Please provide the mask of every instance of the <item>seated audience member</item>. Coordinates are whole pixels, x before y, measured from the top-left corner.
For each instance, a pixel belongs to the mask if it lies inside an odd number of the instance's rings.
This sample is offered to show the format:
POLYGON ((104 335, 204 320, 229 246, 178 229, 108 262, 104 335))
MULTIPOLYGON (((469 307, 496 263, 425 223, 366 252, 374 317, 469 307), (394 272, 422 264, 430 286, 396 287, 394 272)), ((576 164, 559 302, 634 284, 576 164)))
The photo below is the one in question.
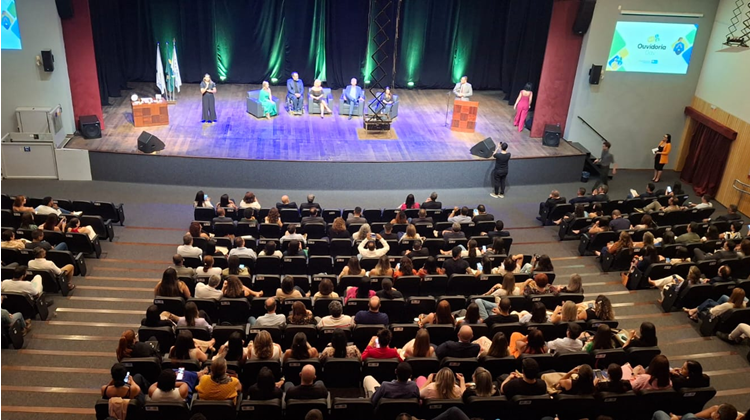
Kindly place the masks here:
POLYGON ((209 196, 202 191, 197 191, 194 202, 194 207, 203 208, 212 208, 214 207, 209 196))
POLYGON ((537 273, 533 278, 528 280, 524 282, 523 289, 523 294, 526 296, 543 294, 547 294, 551 293, 550 289, 549 280, 547 275, 543 273, 537 273))
POLYGON ((366 392, 366 396, 371 399, 372 405, 377 405, 381 398, 398 399, 420 398, 420 392, 415 382, 411 381, 412 371, 411 364, 404 362, 400 362, 397 366, 395 373, 396 379, 389 382, 378 383, 376 379, 369 375, 364 378, 363 382, 363 386, 366 392))
POLYGON ((199 382, 196 388, 200 400, 231 400, 235 403, 237 395, 242 391, 242 385, 237 378, 227 375, 227 365, 226 360, 222 357, 218 357, 212 361, 210 368, 210 375, 208 367, 198 373, 199 382))
POLYGON ((724 232, 719 234, 719 239, 727 241, 731 240, 736 243, 742 240, 742 233, 741 235, 742 224, 740 221, 736 221, 729 224, 729 231, 724 232))
POLYGON ((668 204, 666 207, 661 205, 658 200, 655 200, 641 209, 635 208, 636 212, 653 212, 658 211, 668 213, 666 212, 678 211, 683 209, 679 204, 679 199, 673 196, 668 199, 668 204))
POLYGON ((42 204, 38 206, 35 210, 36 214, 43 215, 54 214, 58 216, 70 214, 74 216, 79 216, 83 213, 79 211, 72 212, 65 209, 59 207, 57 203, 55 203, 52 197, 47 196, 42 199, 42 204))
POLYGON ((437 202, 438 195, 436 192, 432 192, 430 196, 425 201, 425 202, 421 204, 421 208, 426 209, 442 209, 442 203, 438 201, 437 202))
POLYGON ((732 272, 730 267, 725 264, 720 266, 717 272, 717 276, 715 276, 710 279, 703 279, 702 282, 704 283, 713 284, 723 282, 731 282, 735 281, 732 276, 732 272))
POLYGON ((365 350, 362 354, 362 361, 369 359, 367 358, 380 359, 386 359, 397 358, 402 362, 402 357, 396 349, 389 346, 392 338, 392 333, 386 327, 377 332, 377 335, 372 337, 365 350))
POLYGON ((362 356, 358 348, 354 345, 348 345, 346 333, 340 329, 333 330, 331 337, 331 341, 327 347, 320 353, 319 358, 323 364, 329 357, 334 358, 347 358, 360 360, 362 356))
POLYGON ((223 357, 227 362, 237 362, 240 366, 244 364, 247 358, 248 349, 243 346, 243 342, 242 335, 236 331, 230 334, 228 341, 222 344, 213 359, 215 360, 219 357, 223 357))
POLYGON ((737 254, 738 258, 743 258, 749 256, 750 256, 750 230, 748 233, 748 237, 742 240, 735 250, 737 251, 737 254))
POLYGON ((604 295, 598 295, 593 304, 593 306, 589 306, 581 304, 585 308, 586 320, 615 320, 615 314, 610 300, 604 295))
POLYGON ((717 251, 713 253, 707 253, 699 248, 694 249, 695 262, 709 260, 733 259, 737 258, 737 252, 733 249, 736 247, 736 243, 732 240, 727 240, 722 247, 722 249, 717 251))
MULTIPOLYGON (((609 217, 597 217, 594 221, 590 227, 588 227, 588 231, 589 235, 594 235, 598 233, 611 231, 609 224, 611 220, 609 217)), ((572 232, 577 233, 575 230, 572 232)))
POLYGON ((172 297, 181 297, 188 299, 192 296, 186 284, 177 278, 176 270, 173 268, 167 268, 164 272, 161 281, 156 286, 154 290, 155 296, 172 297))
POLYGON ((298 208, 296 202, 291 202, 288 196, 289 195, 283 195, 280 202, 277 202, 275 207, 279 210, 283 208, 296 209, 298 208))
POLYGON ((283 379, 276 383, 272 370, 265 366, 260 369, 258 374, 256 383, 248 388, 249 399, 259 401, 257 400, 264 401, 277 399, 281 399, 283 396, 283 391, 281 388, 285 380, 283 379))
POLYGON ((185 306, 185 316, 179 317, 172 315, 172 320, 178 327, 181 326, 204 328, 210 333, 212 332, 213 328, 209 320, 205 319, 206 315, 205 312, 199 313, 197 306, 194 302, 188 302, 185 306))
POLYGON ((354 320, 355 324, 378 324, 389 325, 389 319, 387 314, 379 312, 380 306, 380 298, 374 296, 370 298, 368 311, 362 310, 355 315, 354 320))
POLYGON ((648 214, 644 214, 641 219, 639 224, 638 224, 633 227, 635 230, 654 229, 658 226, 653 221, 653 220, 652 216, 648 214))
POLYGON ((354 322, 351 316, 347 315, 343 315, 343 304, 337 300, 329 303, 328 307, 329 315, 321 318, 317 325, 318 328, 339 327, 349 327, 354 325, 354 322))
POLYGON ((319 354, 317 349, 309 344, 307 339, 307 335, 303 332, 299 332, 294 335, 292 342, 291 347, 284 352, 282 359, 282 363, 289 359, 294 359, 301 360, 313 358, 318 358, 319 354))
POLYGON ((653 358, 647 369, 645 369, 641 366, 636 366, 633 370, 633 375, 630 381, 634 391, 657 389, 666 389, 672 387, 670 375, 670 368, 668 360, 665 356, 660 354, 653 358))
POLYGON ((243 217, 238 221, 241 223, 246 223, 250 227, 257 227, 258 221, 256 218, 257 211, 253 208, 245 208, 243 211, 243 217))
POLYGON ((627 230, 631 229, 631 225, 629 219, 622 217, 622 213, 618 209, 612 211, 612 218, 610 222, 610 228, 614 231, 618 231, 627 230))
POLYGON ((682 418, 687 420, 691 419, 724 420, 742 420, 746 418, 750 415, 750 411, 744 415, 738 415, 738 410, 730 404, 721 404, 712 406, 697 413, 688 413, 682 416, 676 416, 673 414, 669 414, 661 410, 657 411, 653 414, 652 420, 663 420, 678 419, 682 418))
POLYGON ((173 257, 173 265, 172 267, 176 272, 178 278, 181 277, 196 278, 196 270, 192 268, 184 266, 184 258, 179 254, 174 254, 173 257))
POLYGON ((217 216, 212 219, 212 225, 215 225, 217 223, 235 223, 233 219, 231 217, 227 217, 226 214, 224 207, 217 207, 216 214, 217 212, 217 216))
POLYGON ((147 309, 146 313, 146 317, 141 320, 141 325, 144 326, 153 328, 162 327, 174 327, 174 323, 170 320, 161 318, 161 314, 162 312, 157 305, 151 304, 147 309))
POLYGON ((486 369, 482 367, 478 367, 472 375, 472 383, 468 384, 462 396, 464 404, 468 404, 471 397, 491 397, 499 395, 499 390, 495 385, 490 372, 486 369))
POLYGON ((339 281, 343 276, 366 276, 366 271, 361 266, 359 260, 355 255, 349 258, 346 266, 342 270, 338 277, 339 281))
POLYGON ((382 255, 378 260, 376 266, 367 274, 371 277, 382 276, 389 277, 393 277, 394 271, 390 264, 390 261, 387 255, 382 255))
POLYGON ((708 299, 695 308, 683 308, 683 309, 693 321, 698 319, 700 313, 707 311, 713 317, 717 317, 732 309, 746 308, 745 290, 739 287, 735 287, 732 291, 731 296, 723 295, 717 300, 708 299))
POLYGON ((42 248, 46 251, 55 250, 61 250, 65 251, 69 249, 65 242, 61 242, 53 247, 50 243, 44 240, 44 233, 42 229, 38 229, 31 232, 32 241, 29 243, 25 243, 25 248, 28 249, 33 250, 37 248, 42 248))
POLYGON ((200 258, 203 253, 202 249, 197 247, 193 246, 193 237, 189 234, 183 235, 183 245, 178 246, 176 253, 184 257, 196 257, 200 258))
POLYGON ((508 400, 517 395, 543 395, 547 393, 546 383, 538 378, 539 372, 539 366, 537 361, 531 358, 526 358, 521 361, 522 369, 522 375, 517 372, 513 372, 504 379, 500 386, 500 391, 508 400))
POLYGON ((408 194, 406 198, 404 203, 403 203, 399 206, 399 210, 404 211, 402 210, 411 209, 419 209, 420 207, 419 203, 415 202, 415 198, 413 194, 408 194))
POLYGON ((353 239, 357 245, 362 241, 368 241, 372 239, 375 234, 371 231, 371 226, 366 223, 360 226, 357 232, 352 235, 353 239))
POLYGON ((310 310, 306 309, 306 307, 304 303, 300 301, 295 301, 292 306, 292 313, 288 316, 287 325, 313 325, 317 324, 317 321, 310 310))
POLYGON ((559 381, 556 387, 560 390, 562 394, 575 395, 593 395, 595 390, 594 387, 594 372, 590 365, 586 364, 583 364, 566 373, 559 381), (573 375, 577 375, 577 378, 573 378, 573 375))
POLYGON ((578 338, 581 333, 581 326, 574 322, 569 322, 566 334, 566 337, 553 340, 548 342, 547 345, 548 349, 552 352, 559 353, 564 353, 577 352, 581 351, 583 344, 578 338))
POLYGON ((688 243, 700 242, 700 236, 694 231, 698 229, 697 223, 693 222, 687 225, 687 232, 675 238, 675 243, 685 244, 688 243))
POLYGON ((68 284, 68 289, 71 290, 75 289, 75 285, 71 283, 74 275, 75 269, 72 264, 68 264, 62 267, 58 267, 54 262, 46 259, 46 250, 40 247, 33 250, 34 259, 28 262, 28 268, 31 270, 44 270, 50 272, 56 276, 63 275, 66 277, 68 284))
POLYGON ((694 360, 688 360, 679 368, 671 369, 670 373, 673 389, 678 390, 685 388, 701 388, 710 386, 710 380, 708 376, 703 373, 703 369, 701 364, 694 360))
POLYGON ((413 268, 413 264, 411 258, 404 256, 397 265, 396 270, 393 276, 395 281, 400 277, 405 276, 415 276, 419 273, 413 268))
POLYGON ((704 219, 704 222, 708 222, 713 220, 729 222, 740 221, 742 220, 742 216, 740 214, 738 210, 738 206, 734 204, 730 204, 727 208, 727 214, 716 217, 716 219, 704 219))
POLYGON ((207 239, 210 239, 210 235, 204 231, 200 222, 195 221, 190 223, 189 229, 187 233, 185 234, 188 234, 195 238, 195 237, 199 237, 207 239))
POLYGON ((276 297, 282 304, 286 298, 300 298, 304 297, 304 292, 299 286, 295 286, 293 277, 289 276, 285 276, 282 280, 280 285, 281 287, 277 289, 276 293, 276 297))
MULTIPOLYGON (((555 270, 552 264, 551 259, 548 255, 544 254, 538 255, 535 254, 531 259, 530 263, 524 264, 521 268, 520 272, 526 274, 532 274, 536 272, 551 272, 555 270)), ((523 254, 518 254, 513 257, 520 263, 523 258, 523 254)))
POLYGON ((515 255, 510 255, 506 257, 500 265, 492 270, 493 274, 507 275, 508 273, 513 274, 520 273, 523 258, 523 254, 519 254, 515 255))
POLYGON ((387 254, 390 249, 390 246, 384 238, 380 234, 376 234, 375 240, 371 239, 362 240, 358 246, 358 251, 361 258, 379 258, 387 254), (377 248, 376 241, 381 244, 381 248, 377 248))
POLYGON ((650 322, 643 322, 640 326, 640 331, 630 330, 628 333, 628 340, 623 344, 622 348, 625 349, 639 347, 654 347, 658 345, 658 340, 656 334, 656 328, 654 324, 650 322))
POLYGON ((430 341, 429 331, 421 327, 417 332, 415 338, 407 342, 402 349, 404 357, 435 357, 435 347, 430 341))
POLYGON ((12 230, 8 229, 2 232, 2 242, 0 243, 0 247, 10 249, 25 249, 27 242, 22 239, 15 239, 15 234, 12 230))
POLYGON ((362 208, 358 206, 355 207, 353 212, 348 214, 346 221, 346 226, 353 224, 367 224, 368 222, 362 215, 362 208))
POLYGON ((486 233, 489 238, 493 240, 497 237, 509 237, 510 233, 507 231, 503 230, 504 228, 504 222, 501 220, 496 220, 494 230, 486 233))
POLYGON ((610 201, 608 196, 608 192, 609 188, 608 185, 601 185, 597 190, 596 188, 592 191, 593 201, 596 202, 606 202, 610 201))
POLYGON ((470 270, 470 266, 468 262, 461 257, 462 248, 458 246, 454 246, 451 252, 452 258, 444 261, 443 266, 446 275, 450 278, 454 274, 472 274, 470 270))
POLYGON ((425 261, 423 267, 418 271, 417 275, 423 279, 429 275, 444 275, 446 271, 442 268, 437 266, 437 259, 433 256, 429 256, 425 261))
POLYGON ((239 205, 240 208, 245 209, 249 208, 257 210, 261 210, 261 205, 257 199, 256 195, 252 192, 246 192, 242 200, 239 205))
MULTIPOLYGON (((22 312, 16 312, 11 314, 8 310, 2 308, 0 312, 2 320, 2 324, 3 346, 7 345, 6 340, 7 334, 14 324, 18 320, 22 321, 23 325, 22 335, 25 336, 30 332, 32 323, 30 319, 24 320, 22 312)), ((2 300, 4 300, 6 296, 2 296, 2 300)))
POLYGON ((286 251, 283 252, 283 257, 304 256, 306 259, 307 255, 307 250, 304 249, 304 244, 296 239, 290 240, 286 251))
POLYGON ((407 225, 409 224, 407 216, 405 211, 400 211, 395 214, 395 216, 389 223, 393 225, 407 225))
POLYGON ((344 301, 345 305, 349 300, 354 298, 359 299, 367 299, 372 297, 376 295, 375 291, 372 289, 372 285, 368 277, 365 276, 360 279, 359 283, 357 287, 351 286, 347 287, 346 291, 346 295, 344 301))
POLYGON ((12 206, 12 211, 15 213, 31 213, 35 213, 34 208, 25 206, 27 201, 25 196, 21 195, 17 195, 14 199, 12 206))
POLYGON ((704 194, 701 198, 701 202, 697 204, 689 203, 687 207, 692 208, 699 209, 712 208, 713 206, 711 202, 712 198, 709 194, 704 194))
POLYGON ((256 320, 251 317, 250 322, 255 328, 270 327, 284 327, 286 324, 286 317, 282 314, 277 314, 276 311, 277 307, 276 298, 270 296, 265 302, 266 314, 259 317, 256 320))
POLYGON ((234 255, 235 256, 230 256, 227 260, 227 268, 222 271, 222 276, 230 276, 228 275, 237 276, 249 276, 250 274, 247 268, 243 266, 241 268, 240 260, 238 256, 234 255))
POLYGON ((219 300, 222 296, 222 290, 217 289, 217 288, 221 282, 221 277, 216 275, 212 275, 209 279, 207 284, 202 282, 198 282, 195 286, 195 297, 202 299, 214 299, 219 300))
POLYGON ((477 357, 480 350, 480 345, 470 342, 473 338, 473 331, 471 327, 467 325, 463 325, 460 329, 457 335, 458 341, 447 341, 439 345, 436 351, 437 359, 442 359, 446 357, 457 357, 461 358, 472 357, 477 357))
POLYGON ((11 292, 16 293, 24 293, 36 299, 43 293, 43 285, 41 275, 34 275, 31 281, 26 281, 28 267, 24 265, 19 265, 14 268, 13 277, 12 279, 3 280, 0 284, 0 289, 3 293, 7 293, 11 292))
POLYGON ((623 375, 621 366, 615 363, 611 363, 607 368, 607 372, 609 380, 600 380, 597 377, 594 381, 596 392, 603 393, 603 392, 621 394, 633 390, 630 381, 622 379, 623 375))
POLYGON ((472 302, 466 308, 465 313, 463 319, 457 319, 456 324, 457 326, 466 324, 467 325, 481 324, 484 321, 481 317, 479 313, 479 308, 477 304, 472 302))
POLYGON ((248 343, 247 350, 247 360, 280 360, 283 354, 282 350, 280 345, 273 342, 270 333, 265 330, 260 330, 253 340, 248 343))
POLYGON ((384 279, 381 284, 382 289, 376 292, 376 296, 378 296, 381 300, 386 299, 399 299, 403 298, 403 294, 395 289, 393 287, 393 281, 389 279, 384 279))
MULTIPOLYGON (((320 215, 321 210, 317 203, 311 203, 316 206, 312 207, 309 207, 309 215, 301 218, 300 224, 303 228, 308 224, 313 223, 317 223, 325 225, 325 220, 320 215)), ((310 204, 310 203, 306 203, 305 205, 310 204)))
POLYGON ((540 217, 545 212, 551 212, 554 207, 559 204, 565 204, 566 202, 565 197, 561 196, 558 190, 553 190, 548 197, 545 202, 540 203, 539 209, 539 213, 540 217))
POLYGON ((338 217, 334 219, 331 227, 328 230, 328 236, 330 239, 337 238, 346 238, 351 239, 352 235, 348 232, 347 225, 342 217, 338 217))
POLYGON ((257 257, 256 253, 253 249, 245 247, 245 240, 241 237, 236 237, 234 240, 234 247, 230 250, 229 255, 230 257, 234 256, 241 257, 251 258, 255 260, 257 257))
POLYGON ((550 316, 547 312, 544 304, 540 302, 534 302, 531 307, 531 311, 521 311, 519 314, 519 323, 525 324, 532 323, 546 323, 551 321, 550 316))
POLYGON ((649 278, 648 281, 651 286, 659 288, 661 297, 658 301, 660 305, 664 298, 666 291, 674 284, 676 284, 675 291, 678 292, 684 287, 701 283, 702 274, 697 266, 690 267, 686 280, 677 274, 675 274, 659 279, 653 280, 649 278))
POLYGON ((384 226, 383 230, 380 234, 383 239, 388 240, 399 240, 399 233, 393 232, 393 224, 387 222, 384 226))
POLYGON ((638 198, 636 197, 645 198, 652 198, 652 199, 664 194, 664 190, 656 190, 655 183, 649 182, 646 186, 646 192, 639 194, 631 189, 631 194, 628 195, 628 198, 638 198))
POLYGON ((141 404, 145 404, 145 396, 141 391, 148 388, 148 384, 141 374, 136 374, 128 376, 128 369, 122 364, 118 362, 111 367, 111 379, 108 384, 101 387, 101 394, 102 398, 107 399, 118 397, 125 399, 137 399, 141 404), (128 377, 127 383, 125 378, 128 377))
POLYGON ((415 224, 409 224, 406 229, 406 231, 400 238, 396 238, 401 242, 408 241, 417 241, 421 242, 423 239, 417 232, 415 224))
POLYGON ((633 247, 633 243, 632 239, 630 235, 627 231, 620 231, 619 237, 617 241, 604 246, 600 251, 598 250, 594 251, 597 256, 603 259, 608 255, 614 256, 621 250, 627 249, 632 251, 633 247))
POLYGON ((214 258, 210 255, 206 255, 203 259, 203 266, 197 269, 197 276, 208 277, 212 275, 222 275, 222 269, 218 267, 214 267, 214 258))
POLYGON ((33 231, 38 230, 38 226, 35 222, 34 217, 34 213, 31 211, 27 211, 22 213, 21 212, 21 217, 19 227, 19 229, 25 229, 33 231))
POLYGON ((473 216, 472 221, 475 223, 483 221, 493 221, 494 219, 494 215, 487 213, 486 208, 483 204, 479 204, 476 209, 477 213, 473 216))
MULTIPOLYGON (((169 351, 169 358, 175 360, 196 360, 201 363, 207 361, 207 356, 205 352, 196 346, 196 341, 200 341, 194 339, 191 330, 181 330, 177 335, 174 346, 171 347, 169 351)), ((209 347, 213 345, 214 341, 213 339, 209 342, 209 347)))
POLYGON ((273 256, 278 258, 282 258, 283 254, 277 249, 277 245, 276 241, 267 241, 263 249, 259 252, 258 256, 273 256))
MULTIPOLYGON (((515 277, 512 272, 506 272, 503 276, 503 281, 492 286, 484 295, 487 296, 494 296, 496 305, 500 300, 500 298, 508 296, 519 296, 523 293, 520 288, 516 286, 515 277)), ((497 305, 488 306, 492 304, 488 300, 483 302, 487 302, 483 305, 489 310, 497 305)))
POLYGON ((313 295, 312 300, 314 303, 316 299, 324 298, 338 299, 339 295, 334 290, 333 282, 327 278, 323 278, 318 287, 318 291, 313 295))
POLYGON ((426 209, 422 208, 421 207, 416 218, 412 218, 411 223, 416 225, 421 223, 424 224, 430 224, 434 223, 432 217, 428 217, 426 209))
POLYGON ((300 385, 295 386, 292 382, 287 382, 284 384, 285 396, 285 401, 289 401, 290 399, 299 400, 322 399, 328 398, 328 391, 322 381, 315 381, 316 377, 315 367, 309 364, 302 367, 300 374, 300 385))
POLYGON ((146 343, 138 341, 138 335, 133 330, 129 329, 122 333, 118 343, 118 346, 116 350, 116 354, 118 362, 122 361, 125 358, 154 357, 162 358, 159 352, 150 345, 146 343))
POLYGON ((304 246, 305 242, 305 236, 297 232, 297 226, 290 224, 287 228, 285 235, 280 238, 280 243, 282 244, 285 242, 290 242, 290 245, 292 240, 296 240, 304 246))
POLYGON ((483 336, 476 340, 475 343, 479 344, 481 349, 479 355, 480 360, 487 357, 502 358, 510 356, 508 341, 504 333, 500 332, 496 332, 491 340, 488 338, 483 336))
POLYGON ((599 324, 593 336, 588 337, 588 339, 582 350, 591 353, 595 350, 606 350, 614 348, 613 339, 613 335, 610 327, 606 324, 599 324))
POLYGON ((558 287, 550 284, 550 291, 555 294, 566 293, 584 293, 584 290, 582 286, 582 277, 578 274, 572 274, 567 285, 562 287, 558 287))
POLYGON ((494 324, 512 323, 519 322, 519 318, 517 314, 511 314, 511 302, 509 298, 503 297, 497 305, 491 307, 488 313, 488 308, 490 308, 487 301, 480 299, 475 300, 479 307, 479 312, 486 325, 491 329, 494 324), (484 316, 485 312, 489 315, 484 316))
POLYGON ((269 210, 269 211, 263 222, 267 224, 274 224, 280 227, 284 226, 280 217, 280 212, 278 208, 274 207, 270 209, 269 210))
POLYGON ((450 303, 446 300, 440 300, 437 305, 436 312, 425 315, 420 313, 419 325, 422 327, 428 324, 439 324, 455 326, 456 320, 451 311, 450 303))
POLYGON ((314 194, 308 194, 306 198, 306 202, 300 204, 299 209, 301 210, 306 209, 310 209, 315 208, 319 210, 322 208, 319 204, 315 202, 315 198, 316 198, 314 194))
POLYGON ((744 323, 740 323, 731 333, 727 334, 721 331, 717 331, 716 335, 723 340, 727 341, 731 343, 740 343, 743 339, 750 338, 750 324, 744 323))
POLYGON ((189 390, 188 384, 184 382, 176 380, 176 373, 171 369, 164 369, 159 375, 156 383, 152 384, 148 390, 148 394, 151 401, 160 402, 180 402, 185 401, 188 396, 189 390))
POLYGON ((444 240, 457 239, 461 239, 466 238, 466 234, 461 230, 461 225, 457 222, 453 222, 451 228, 446 230, 442 231, 441 235, 444 240))
POLYGON ((427 378, 421 377, 417 378, 416 383, 420 389, 420 395, 422 399, 460 399, 466 388, 465 380, 462 373, 454 374, 450 368, 444 367, 435 374, 431 373, 427 378))

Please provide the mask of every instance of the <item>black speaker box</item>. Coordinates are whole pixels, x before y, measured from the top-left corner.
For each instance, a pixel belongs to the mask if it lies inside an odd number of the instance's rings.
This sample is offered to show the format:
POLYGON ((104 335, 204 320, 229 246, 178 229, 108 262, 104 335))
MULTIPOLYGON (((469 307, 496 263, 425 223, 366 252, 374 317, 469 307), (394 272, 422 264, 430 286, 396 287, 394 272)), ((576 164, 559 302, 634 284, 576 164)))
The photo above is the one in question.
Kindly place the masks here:
POLYGON ((582 35, 586 33, 590 25, 593 16, 594 10, 596 4, 596 0, 580 0, 578 12, 573 27, 573 31, 575 34, 582 35))
POLYGON ((488 158, 492 157, 496 149, 496 146, 493 140, 489 137, 481 141, 475 145, 470 149, 470 153, 475 156, 483 158, 488 158))
POLYGON ((58 13, 60 19, 70 19, 74 17, 72 0, 56 0, 56 5, 58 13))
POLYGON ((45 72, 50 72, 54 71, 54 57, 51 51, 52 50, 42 50, 41 53, 43 68, 45 72))
POLYGON ((562 131, 560 125, 555 125, 549 124, 545 126, 544 134, 542 140, 542 145, 550 147, 559 147, 560 140, 562 135, 562 131))
POLYGON ((138 138, 138 150, 145 153, 150 153, 163 150, 165 148, 165 144, 161 140, 149 133, 144 131, 138 138))
POLYGON ((598 85, 600 81, 601 77, 602 67, 601 65, 592 65, 591 69, 589 71, 589 83, 594 85, 598 85))
POLYGON ((88 115, 84 116, 79 116, 79 125, 80 131, 82 135, 85 139, 92 139, 101 138, 101 128, 99 118, 95 115, 88 115))

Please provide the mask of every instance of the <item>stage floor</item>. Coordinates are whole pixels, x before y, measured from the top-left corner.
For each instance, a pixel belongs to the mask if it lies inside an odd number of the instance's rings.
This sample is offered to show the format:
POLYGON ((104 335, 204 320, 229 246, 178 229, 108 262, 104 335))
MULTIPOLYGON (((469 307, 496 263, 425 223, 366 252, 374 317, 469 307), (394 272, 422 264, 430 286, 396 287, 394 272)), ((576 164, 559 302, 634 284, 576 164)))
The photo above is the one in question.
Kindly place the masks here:
MULTIPOLYGON (((216 100, 218 123, 201 124, 201 101, 198 85, 182 85, 177 103, 169 106, 170 126, 144 128, 163 141, 167 147, 158 154, 170 156, 257 160, 348 162, 464 161, 479 159, 468 153, 471 146, 489 136, 497 143, 503 141, 509 143, 513 158, 532 158, 581 155, 580 151, 563 141, 558 148, 542 147, 540 139, 530 139, 526 129, 520 134, 512 124, 513 108, 501 100, 504 93, 496 91, 475 92, 473 99, 480 102, 476 133, 454 133, 445 123, 446 102, 448 98, 447 90, 400 90, 393 92, 399 95, 399 116, 391 123, 398 139, 382 140, 360 140, 356 131, 363 127, 362 119, 338 115, 338 100, 342 90, 334 91, 333 114, 321 119, 319 115, 292 116, 283 109, 284 86, 272 86, 273 94, 282 98, 280 113, 271 120, 257 119, 246 112, 246 91, 258 89, 257 85, 219 85, 216 100)), ((150 83, 133 83, 134 89, 122 92, 122 98, 113 98, 114 104, 104 107, 103 138, 88 140, 75 136, 65 147, 101 152, 137 154, 137 138, 144 129, 134 127, 129 97, 134 93, 144 97, 153 96, 156 87, 150 83)))

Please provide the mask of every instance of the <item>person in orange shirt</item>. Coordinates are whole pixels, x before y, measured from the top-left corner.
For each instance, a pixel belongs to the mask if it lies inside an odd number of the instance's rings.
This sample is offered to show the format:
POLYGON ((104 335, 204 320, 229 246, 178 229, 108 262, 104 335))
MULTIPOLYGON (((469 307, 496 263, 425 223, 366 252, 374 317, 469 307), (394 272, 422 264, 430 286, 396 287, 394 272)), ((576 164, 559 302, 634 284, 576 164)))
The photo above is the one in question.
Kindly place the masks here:
POLYGON ((655 153, 654 168, 655 172, 652 181, 659 182, 663 171, 664 165, 668 163, 668 156, 671 149, 671 135, 666 133, 658 145, 657 151, 655 153))

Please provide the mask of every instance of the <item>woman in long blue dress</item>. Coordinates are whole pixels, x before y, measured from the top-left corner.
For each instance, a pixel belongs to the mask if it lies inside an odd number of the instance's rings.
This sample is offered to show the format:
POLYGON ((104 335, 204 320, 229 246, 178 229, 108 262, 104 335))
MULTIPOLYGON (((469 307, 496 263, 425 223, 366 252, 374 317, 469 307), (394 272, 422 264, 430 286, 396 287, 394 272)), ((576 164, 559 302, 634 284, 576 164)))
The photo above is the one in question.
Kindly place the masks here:
POLYGON ((216 122, 215 100, 214 95, 216 92, 216 84, 211 79, 210 74, 205 74, 200 86, 200 90, 202 95, 202 123, 211 122, 216 122))
POLYGON ((273 100, 268 80, 262 83, 262 87, 259 94, 259 100, 263 108, 266 118, 270 120, 270 116, 276 116, 278 112, 276 104, 273 100))

